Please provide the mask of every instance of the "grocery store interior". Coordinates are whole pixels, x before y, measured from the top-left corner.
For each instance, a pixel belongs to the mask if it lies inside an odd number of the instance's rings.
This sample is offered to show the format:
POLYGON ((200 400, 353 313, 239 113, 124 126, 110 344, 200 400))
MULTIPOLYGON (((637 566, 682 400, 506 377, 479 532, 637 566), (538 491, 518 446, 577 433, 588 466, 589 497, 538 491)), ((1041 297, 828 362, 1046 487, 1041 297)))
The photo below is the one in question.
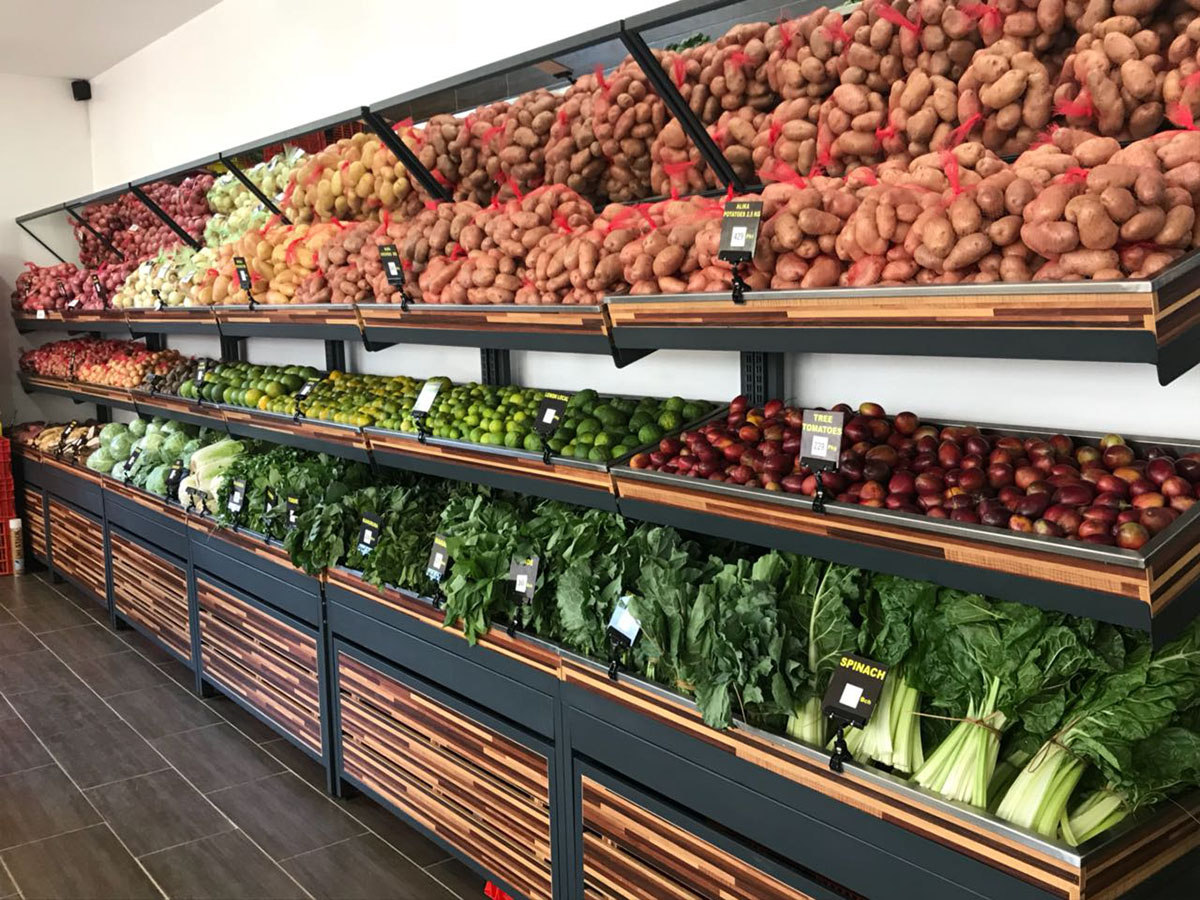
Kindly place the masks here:
POLYGON ((1200 897, 1200 12, 1197 0, 868 0, 841 5, 717 0, 412 4, 154 0, 0 2, 0 110, 10 124, 0 161, 13 175, 0 195, 0 347, 0 898, 372 898, 530 900, 1179 900, 1200 897))

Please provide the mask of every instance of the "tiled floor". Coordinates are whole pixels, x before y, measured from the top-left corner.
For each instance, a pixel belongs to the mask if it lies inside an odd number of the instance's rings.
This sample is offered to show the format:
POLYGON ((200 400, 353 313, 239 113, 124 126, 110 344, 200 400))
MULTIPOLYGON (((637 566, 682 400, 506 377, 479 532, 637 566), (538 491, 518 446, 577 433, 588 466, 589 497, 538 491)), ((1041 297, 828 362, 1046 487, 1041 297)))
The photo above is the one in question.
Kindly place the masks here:
POLYGON ((190 672, 133 631, 110 632, 104 611, 66 584, 52 585, 43 574, 0 579, 0 899, 85 898, 397 898, 403 900, 478 900, 484 885, 472 871, 364 796, 337 802, 324 794, 322 768, 225 697, 199 700, 179 685, 190 683, 190 672))

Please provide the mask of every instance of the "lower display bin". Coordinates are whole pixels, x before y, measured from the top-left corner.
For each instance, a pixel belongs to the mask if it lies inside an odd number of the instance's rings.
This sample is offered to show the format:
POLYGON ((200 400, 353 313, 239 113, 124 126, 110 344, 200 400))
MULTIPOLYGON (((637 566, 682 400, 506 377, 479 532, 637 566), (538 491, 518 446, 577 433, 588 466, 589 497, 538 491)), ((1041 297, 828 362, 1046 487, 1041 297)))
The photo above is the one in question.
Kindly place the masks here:
POLYGON ((551 747, 521 734, 504 723, 404 674, 339 641, 335 643, 341 768, 344 776, 388 804, 499 880, 506 891, 531 900, 550 900, 554 893, 551 860, 551 747))
POLYGON ((225 692, 235 696, 299 745, 320 759, 323 751, 318 668, 318 640, 316 632, 263 604, 242 596, 238 591, 197 572, 195 580, 203 677, 225 692))
POLYGON ((114 608, 121 615, 139 625, 188 666, 193 664, 186 564, 162 552, 150 550, 113 528, 110 532, 110 549, 112 572, 112 592, 114 608))
POLYGON ((82 589, 103 605, 107 604, 107 586, 105 556, 105 533, 102 524, 87 514, 79 512, 51 496, 48 505, 49 533, 49 553, 53 569, 82 589))
POLYGON ((753 900, 856 900, 852 892, 812 885, 803 892, 763 869, 767 862, 755 865, 742 857, 755 851, 742 847, 737 854, 716 841, 733 844, 732 839, 718 837, 703 825, 610 777, 583 766, 579 784, 581 802, 583 897, 587 900, 753 900))
POLYGON ((23 490, 24 534, 27 549, 31 556, 43 563, 47 563, 47 549, 45 499, 41 491, 26 485, 23 490))

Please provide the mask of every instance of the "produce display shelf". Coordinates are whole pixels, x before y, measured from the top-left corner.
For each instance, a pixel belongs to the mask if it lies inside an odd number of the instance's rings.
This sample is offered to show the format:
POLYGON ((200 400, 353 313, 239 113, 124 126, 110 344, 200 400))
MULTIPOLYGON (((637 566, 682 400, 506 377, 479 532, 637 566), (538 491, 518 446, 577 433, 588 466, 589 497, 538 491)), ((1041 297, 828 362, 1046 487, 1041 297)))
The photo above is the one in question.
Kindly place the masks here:
POLYGON ((282 444, 304 450, 330 454, 365 463, 371 460, 368 444, 362 429, 352 426, 307 419, 296 420, 291 416, 223 405, 221 409, 230 435, 282 444))
POLYGON ((14 311, 13 316, 15 325, 19 333, 47 330, 52 331, 113 333, 129 335, 131 331, 123 311, 117 310, 43 311, 40 316, 35 313, 14 311))
POLYGON ((18 375, 22 385, 27 392, 42 392, 70 398, 78 402, 90 402, 133 411, 137 411, 133 396, 129 390, 77 382, 51 377, 34 375, 23 372, 18 375))
POLYGON ((881 354, 1145 363, 1155 366, 1161 384, 1167 384, 1200 362, 1200 290, 1194 286, 1200 251, 1191 252, 1150 280, 958 285, 914 285, 747 292, 744 303, 736 303, 728 296, 706 293, 607 297, 606 306, 617 351, 648 349, 737 350, 881 354))
MULTIPOLYGON (((1200 504, 1193 507, 1139 550, 1130 550, 827 500, 824 513, 814 512, 812 498, 619 465, 611 471, 622 515, 845 563, 1115 623, 1149 632, 1157 646, 1175 637, 1200 611, 1200 504)), ((1179 453, 1196 452, 1200 444, 1150 438, 1130 438, 1131 447, 1161 446, 1179 453)), ((983 432, 1047 438, 1051 432, 1005 426, 977 425, 983 432)), ((1076 433, 1070 437, 1095 442, 1101 435, 1076 433)))
MULTIPOLYGON (((1034 895, 1011 887, 1014 880, 1068 900, 1115 900, 1200 844, 1200 793, 1193 793, 1151 812, 1143 811, 1077 849, 1012 825, 978 809, 952 802, 880 769, 851 762, 840 775, 829 768, 829 751, 768 733, 739 721, 728 731, 716 731, 705 725, 693 702, 665 688, 623 674, 614 682, 603 665, 563 650, 561 674, 573 732, 577 721, 594 717, 728 779, 791 806, 793 797, 818 795, 818 801, 802 806, 811 818, 927 866, 935 853, 945 856, 947 850, 984 863, 998 879, 1008 878, 1011 886, 998 896, 1021 897, 1034 895), (902 833, 923 839, 927 846, 916 852, 900 838, 902 833)), ((588 743, 591 728, 582 722, 577 752, 598 756, 597 761, 631 774, 638 768, 627 742, 588 743)), ((848 852, 822 872, 854 890, 860 862, 848 852)), ((806 846, 804 824, 794 819, 781 844, 787 847, 806 846)), ((781 832, 766 818, 746 832, 751 841, 757 828, 766 841, 779 841, 781 832)))

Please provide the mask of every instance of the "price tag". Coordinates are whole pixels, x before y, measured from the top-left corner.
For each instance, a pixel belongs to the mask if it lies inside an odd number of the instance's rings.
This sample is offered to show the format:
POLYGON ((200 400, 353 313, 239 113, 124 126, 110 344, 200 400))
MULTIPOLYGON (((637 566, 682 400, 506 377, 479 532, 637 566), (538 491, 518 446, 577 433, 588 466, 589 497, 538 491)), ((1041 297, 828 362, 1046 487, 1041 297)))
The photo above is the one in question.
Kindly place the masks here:
POLYGON ((805 409, 802 413, 802 430, 800 456, 802 464, 816 471, 835 470, 839 465, 845 416, 843 412, 805 409))
POLYGON ((188 500, 187 507, 189 511, 197 509, 202 515, 208 498, 208 492, 190 485, 187 489, 188 500))
POLYGON ((371 552, 378 541, 381 528, 381 521, 378 515, 372 512, 362 513, 360 520, 360 527, 357 546, 359 553, 365 556, 371 552))
POLYGON ((267 487, 265 491, 264 502, 264 515, 270 514, 273 509, 278 505, 278 496, 272 487, 267 487))
POLYGON ((156 280, 160 282, 164 281, 171 267, 171 262, 168 260, 161 265, 156 276, 156 280))
POLYGON ((127 230, 132 233, 140 230, 138 223, 132 223, 127 230))
POLYGON ((298 497, 292 496, 288 496, 286 500, 285 509, 286 515, 285 526, 288 531, 296 529, 298 525, 299 503, 298 497))
POLYGON ((203 359, 199 361, 194 378, 195 385, 199 386, 204 383, 207 370, 207 360, 203 359))
POLYGON ((239 256, 233 258, 233 261, 237 275, 239 286, 242 290, 249 292, 252 286, 252 280, 245 258, 239 256))
POLYGON ((522 596, 522 602, 527 603, 532 600, 535 590, 539 561, 539 557, 535 556, 527 558, 513 558, 510 564, 509 579, 514 582, 514 589, 517 594, 522 596))
POLYGON ((427 415, 436 399, 442 385, 441 380, 430 380, 425 382, 418 395, 412 407, 412 414, 415 416, 422 416, 427 415))
POLYGON ((131 452, 126 463, 126 473, 132 473, 136 466, 137 462, 141 455, 143 448, 141 447, 136 447, 131 452))
POLYGON ((380 258, 388 285, 401 288, 405 282, 403 267, 395 244, 384 244, 379 247, 380 258))
POLYGON ((79 307, 81 304, 81 299, 77 296, 67 302, 66 307, 68 309, 73 309, 79 307))
POLYGON ((69 299, 70 296, 62 280, 61 279, 57 281, 57 288, 60 296, 64 299, 69 299))
POLYGON ((151 293, 156 302, 154 307, 156 311, 160 311, 164 308, 165 304, 160 291, 158 288, 152 288, 151 293))
POLYGON ((88 436, 86 432, 81 434, 70 443, 64 450, 64 454, 68 454, 73 457, 77 456, 78 452, 88 440, 88 436))
POLYGON ((449 555, 446 538, 441 535, 435 535, 427 567, 427 576, 435 582, 440 583, 446 572, 449 561, 449 555))
POLYGON ((244 507, 246 487, 246 483, 245 479, 234 479, 232 486, 227 502, 227 508, 229 512, 235 515, 240 514, 244 507))
POLYGON ((641 627, 640 621, 630 612, 629 607, 630 596, 626 595, 619 598, 609 621, 607 630, 611 642, 617 646, 632 647, 640 633, 641 627))
POLYGON ((193 279, 196 273, 194 269, 184 272, 184 275, 180 279, 180 284, 189 284, 193 279))
POLYGON ((149 393, 154 394, 158 393, 163 376, 155 373, 147 373, 144 383, 149 393))
POLYGON ((47 318, 47 314, 45 309, 37 309, 35 313, 35 318, 39 320, 43 320, 47 318))
POLYGON ((93 274, 91 277, 93 289, 97 297, 104 301, 105 299, 105 294, 104 289, 97 275, 93 274))
POLYGON ((544 438, 552 436, 557 429, 572 395, 566 393, 546 392, 539 407, 533 427, 536 432, 544 438))
POLYGON ((172 465, 168 473, 166 480, 166 484, 169 498, 174 499, 177 497, 180 484, 184 478, 184 472, 183 465, 181 460, 176 460, 172 465))
POLYGON ((307 380, 302 386, 295 396, 297 402, 302 401, 308 398, 318 384, 318 381, 314 380, 307 380))
POLYGON ((823 700, 823 710, 826 714, 843 720, 858 727, 866 726, 880 697, 888 669, 875 661, 851 654, 841 656, 835 668, 823 700))
POLYGON ((728 262, 737 264, 749 262, 754 256, 763 207, 762 201, 740 200, 727 201, 724 207, 718 258, 728 262))
POLYGON ((67 426, 63 430, 60 435, 55 454, 61 456, 71 432, 76 428, 78 424, 76 419, 72 419, 67 426))

